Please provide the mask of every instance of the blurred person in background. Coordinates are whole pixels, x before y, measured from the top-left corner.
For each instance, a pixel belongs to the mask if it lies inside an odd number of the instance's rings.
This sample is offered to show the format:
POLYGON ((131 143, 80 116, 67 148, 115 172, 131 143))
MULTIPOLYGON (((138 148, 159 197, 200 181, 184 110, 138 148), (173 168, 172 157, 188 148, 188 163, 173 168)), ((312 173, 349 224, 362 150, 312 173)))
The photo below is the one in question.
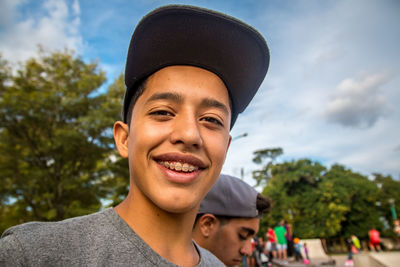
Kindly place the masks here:
POLYGON ((284 226, 284 222, 282 219, 274 229, 275 234, 277 238, 277 246, 279 258, 281 260, 286 260, 287 258, 287 241, 285 236, 286 234, 286 230, 284 226))
POLYGON ((372 227, 371 230, 370 229, 368 233, 369 239, 369 246, 372 251, 381 251, 380 240, 380 235, 379 231, 374 228, 376 227, 372 227))

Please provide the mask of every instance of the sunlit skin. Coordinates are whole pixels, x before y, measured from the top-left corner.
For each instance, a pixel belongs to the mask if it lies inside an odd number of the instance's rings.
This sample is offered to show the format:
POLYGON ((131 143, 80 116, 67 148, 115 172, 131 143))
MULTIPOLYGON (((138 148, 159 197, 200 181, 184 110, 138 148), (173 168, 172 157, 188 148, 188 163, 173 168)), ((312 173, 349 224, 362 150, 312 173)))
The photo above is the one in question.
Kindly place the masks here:
POLYGON ((114 124, 114 136, 118 150, 122 157, 128 157, 130 172, 130 191, 127 197, 115 210, 145 242, 163 257, 179 265, 192 266, 197 264, 198 257, 191 240, 191 230, 200 202, 219 176, 231 139, 229 132, 231 115, 228 92, 222 80, 214 74, 204 69, 188 66, 171 66, 159 70, 148 78, 145 91, 138 99, 133 109, 130 127, 121 121, 114 124), (185 164, 195 170, 183 172, 166 167, 165 162, 185 164))
POLYGON ((244 255, 250 256, 252 252, 251 245, 251 238, 258 232, 260 219, 258 218, 232 218, 225 224, 221 224, 219 220, 212 214, 206 214, 198 221, 193 232, 193 238, 199 245, 213 253, 216 256, 227 266, 238 266, 244 255))

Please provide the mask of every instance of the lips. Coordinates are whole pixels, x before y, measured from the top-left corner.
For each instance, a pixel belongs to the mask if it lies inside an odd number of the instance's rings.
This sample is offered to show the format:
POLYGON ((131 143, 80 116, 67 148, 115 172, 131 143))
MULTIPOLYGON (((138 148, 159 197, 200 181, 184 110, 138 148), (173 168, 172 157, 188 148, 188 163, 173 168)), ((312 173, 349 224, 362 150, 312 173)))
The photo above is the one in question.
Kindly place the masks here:
POLYGON ((180 171, 185 172, 191 172, 195 171, 199 169, 199 167, 186 163, 165 161, 159 161, 158 163, 172 170, 180 171))
POLYGON ((167 153, 165 154, 159 155, 154 157, 155 160, 160 163, 163 162, 170 162, 170 163, 174 162, 178 162, 182 164, 183 165, 186 163, 193 166, 197 167, 198 169, 202 169, 206 168, 206 164, 200 159, 192 155, 188 155, 179 153, 167 153))
POLYGON ((168 180, 175 183, 189 183, 197 178, 202 170, 204 170, 207 166, 204 162, 195 156, 179 153, 168 153, 166 154, 158 155, 153 158, 158 164, 167 179, 168 180))
POLYGON ((239 265, 242 261, 242 259, 235 259, 234 258, 233 263, 234 266, 239 265))

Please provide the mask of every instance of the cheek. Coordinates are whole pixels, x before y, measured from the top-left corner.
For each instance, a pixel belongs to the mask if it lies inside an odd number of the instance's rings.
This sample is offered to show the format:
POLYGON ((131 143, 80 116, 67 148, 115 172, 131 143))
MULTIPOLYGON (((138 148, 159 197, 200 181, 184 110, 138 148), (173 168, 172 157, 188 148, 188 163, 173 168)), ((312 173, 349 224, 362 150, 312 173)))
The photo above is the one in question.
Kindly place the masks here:
POLYGON ((149 151, 156 146, 162 142, 166 137, 168 131, 167 127, 159 127, 153 124, 145 123, 138 121, 131 129, 130 135, 131 149, 132 153, 137 153, 143 151, 149 151))
POLYGON ((229 142, 229 133, 225 133, 227 134, 220 134, 213 136, 207 136, 203 137, 206 148, 209 154, 213 159, 215 162, 215 164, 222 166, 224 162, 227 153, 229 142))

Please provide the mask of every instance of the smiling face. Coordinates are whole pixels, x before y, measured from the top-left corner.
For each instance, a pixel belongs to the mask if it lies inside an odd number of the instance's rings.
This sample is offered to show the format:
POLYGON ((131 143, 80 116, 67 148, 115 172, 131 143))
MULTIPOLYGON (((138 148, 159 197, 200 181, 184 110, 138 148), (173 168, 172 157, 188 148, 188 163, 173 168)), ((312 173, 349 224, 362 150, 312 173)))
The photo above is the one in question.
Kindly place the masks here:
POLYGON ((244 255, 250 256, 252 252, 251 245, 251 239, 258 231, 260 218, 233 218, 224 224, 219 224, 214 233, 210 235, 206 248, 220 259, 226 266, 238 266, 244 255))
POLYGON ((201 200, 209 190, 219 176, 230 142, 229 133, 231 114, 227 89, 221 79, 213 73, 200 68, 188 66, 169 66, 158 71, 147 79, 146 88, 135 104, 132 113, 127 142, 127 154, 123 152, 121 156, 129 156, 129 162, 131 182, 131 190, 138 201, 147 201, 168 212, 181 213, 197 208, 201 200))

